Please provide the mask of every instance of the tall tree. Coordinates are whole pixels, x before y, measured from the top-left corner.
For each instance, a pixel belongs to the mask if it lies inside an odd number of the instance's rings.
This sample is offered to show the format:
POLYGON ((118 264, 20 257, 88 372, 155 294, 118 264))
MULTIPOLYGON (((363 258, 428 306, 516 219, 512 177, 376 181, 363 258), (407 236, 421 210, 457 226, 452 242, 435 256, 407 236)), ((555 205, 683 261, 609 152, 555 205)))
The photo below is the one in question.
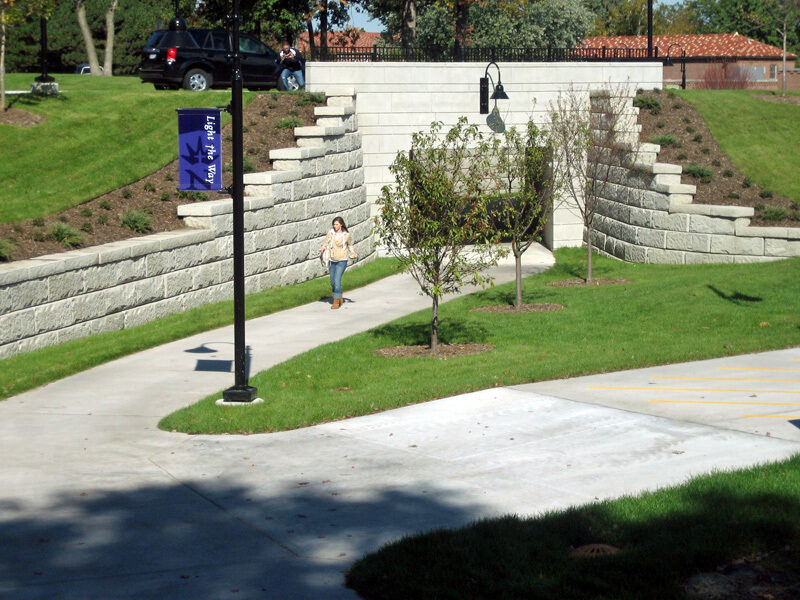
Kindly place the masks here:
POLYGON ((101 75, 100 67, 91 30, 88 23, 84 0, 76 0, 75 7, 77 19, 83 39, 91 74, 97 76, 101 75))
POLYGON ((21 7, 15 0, 0 0, 0 110, 6 110, 5 69, 5 62, 7 31, 8 27, 12 24, 23 18, 21 7))
POLYGON ((106 37, 106 43, 104 57, 104 65, 103 74, 111 77, 113 68, 113 54, 115 30, 115 24, 114 15, 118 4, 118 0, 111 0, 105 13, 106 37))
POLYGON ((429 296, 432 302, 430 345, 432 352, 436 352, 438 344, 440 299, 443 295, 458 291, 465 283, 486 284, 491 280, 482 271, 496 263, 502 252, 496 243, 496 234, 489 223, 487 191, 484 187, 490 172, 488 145, 474 125, 468 125, 465 117, 460 117, 458 124, 441 136, 442 123, 433 123, 429 132, 418 132, 413 135, 410 152, 400 152, 390 168, 396 179, 395 187, 384 186, 379 202, 380 212, 375 221, 375 231, 386 247, 419 284, 422 293, 429 296))

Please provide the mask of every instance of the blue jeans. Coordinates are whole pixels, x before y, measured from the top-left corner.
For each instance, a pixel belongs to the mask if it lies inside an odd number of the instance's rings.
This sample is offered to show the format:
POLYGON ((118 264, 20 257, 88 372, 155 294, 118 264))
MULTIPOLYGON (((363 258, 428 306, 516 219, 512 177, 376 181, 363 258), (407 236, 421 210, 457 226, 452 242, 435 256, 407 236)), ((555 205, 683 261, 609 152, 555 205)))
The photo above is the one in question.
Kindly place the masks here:
POLYGON ((305 87, 305 83, 302 70, 291 71, 288 69, 283 69, 280 76, 282 81, 284 90, 288 90, 288 79, 290 75, 294 75, 301 89, 305 87))
POLYGON ((347 259, 339 261, 330 261, 329 263, 330 277, 334 299, 342 299, 342 277, 348 263, 347 259))

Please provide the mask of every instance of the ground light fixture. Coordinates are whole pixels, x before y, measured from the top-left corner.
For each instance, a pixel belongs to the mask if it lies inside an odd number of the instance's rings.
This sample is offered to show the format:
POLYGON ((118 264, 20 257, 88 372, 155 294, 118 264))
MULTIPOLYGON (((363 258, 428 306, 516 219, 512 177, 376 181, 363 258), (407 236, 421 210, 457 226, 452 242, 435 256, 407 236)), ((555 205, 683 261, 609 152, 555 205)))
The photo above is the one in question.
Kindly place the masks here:
POLYGON ((489 99, 495 100, 495 109, 497 99, 508 100, 509 98, 505 92, 501 80, 500 67, 493 61, 486 66, 484 76, 479 79, 480 101, 480 105, 479 109, 480 114, 489 114, 489 99), (498 80, 496 86, 488 71, 492 65, 496 68, 498 80), (490 80, 492 84, 492 93, 489 97, 489 84, 490 80))
POLYGON ((664 66, 674 66, 674 61, 671 55, 671 50, 674 46, 680 48, 682 54, 681 57, 681 88, 686 90, 686 53, 681 44, 674 42, 669 45, 667 50, 667 54, 664 66))

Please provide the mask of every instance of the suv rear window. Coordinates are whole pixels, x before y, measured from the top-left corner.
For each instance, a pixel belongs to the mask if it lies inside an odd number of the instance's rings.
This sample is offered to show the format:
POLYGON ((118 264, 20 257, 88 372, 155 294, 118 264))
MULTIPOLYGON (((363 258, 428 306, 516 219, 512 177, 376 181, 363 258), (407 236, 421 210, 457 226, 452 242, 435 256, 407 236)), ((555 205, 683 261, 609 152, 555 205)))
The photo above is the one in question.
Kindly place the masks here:
POLYGON ((146 48, 154 48, 158 47, 158 44, 162 37, 164 36, 165 32, 164 30, 158 30, 153 33, 146 44, 146 48))

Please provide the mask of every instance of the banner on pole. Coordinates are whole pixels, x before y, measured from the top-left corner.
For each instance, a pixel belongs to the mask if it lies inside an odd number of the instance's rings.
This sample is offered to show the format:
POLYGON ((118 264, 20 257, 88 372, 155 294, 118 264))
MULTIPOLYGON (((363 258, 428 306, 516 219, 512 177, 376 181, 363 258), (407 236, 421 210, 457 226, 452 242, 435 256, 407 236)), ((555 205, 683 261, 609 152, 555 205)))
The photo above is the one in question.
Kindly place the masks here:
POLYGON ((177 109, 178 115, 179 143, 179 189, 187 191, 213 191, 222 189, 221 130, 221 109, 177 109))

